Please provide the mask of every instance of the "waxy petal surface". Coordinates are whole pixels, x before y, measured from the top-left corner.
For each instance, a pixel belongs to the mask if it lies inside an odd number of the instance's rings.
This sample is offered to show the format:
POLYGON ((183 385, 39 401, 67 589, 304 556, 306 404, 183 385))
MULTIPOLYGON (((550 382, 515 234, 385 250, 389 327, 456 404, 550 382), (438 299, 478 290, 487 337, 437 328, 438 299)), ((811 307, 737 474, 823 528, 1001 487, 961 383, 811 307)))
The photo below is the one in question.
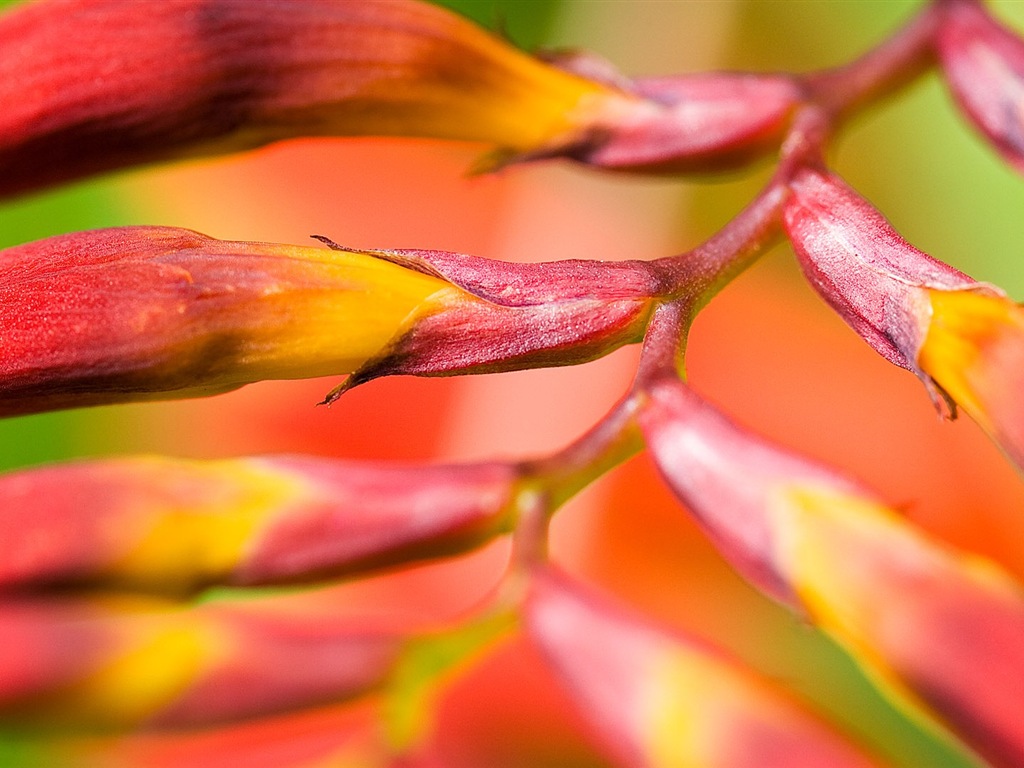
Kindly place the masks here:
MULTIPOLYGON (((459 289, 436 294, 381 353, 353 374, 340 388, 328 396, 327 403, 354 386, 384 375, 440 376, 505 371, 544 366, 568 365, 586 362, 641 339, 657 296, 665 290, 655 267, 646 262, 591 262, 575 260, 532 264, 498 262, 462 254, 438 251, 409 250, 401 251, 354 251, 400 265, 412 271, 442 278, 459 289)), ((334 249, 344 249, 323 237, 334 249)))
POLYGON ((888 360, 919 375, 938 404, 944 397, 961 406, 986 429, 1020 467, 1024 467, 1024 427, 1019 396, 1024 367, 1024 314, 995 287, 977 281, 919 251, 901 238, 879 212, 833 175, 805 169, 792 182, 793 194, 785 208, 785 225, 807 276, 826 301, 870 344, 888 360))
POLYGON ((113 169, 167 159, 242 150, 294 136, 347 135, 421 136, 487 142, 517 152, 558 148, 575 143, 597 113, 625 99, 613 90, 543 64, 447 10, 409 0, 324 1, 318 0, 176 0, 142 4, 129 0, 43 0, 0 16, 0 104, 0 197, 113 169))
POLYGON ((857 661, 899 699, 930 713, 994 765, 1006 768, 1024 763, 1024 705, 1015 676, 1005 671, 1024 668, 1024 590, 995 565, 932 541, 851 481, 777 448, 735 426, 697 398, 681 381, 660 381, 640 415, 641 425, 662 474, 737 570, 770 595, 792 606, 846 646, 857 661))
POLYGON ((86 583, 182 594, 212 584, 243 585, 281 583, 369 571, 396 564, 465 551, 512 527, 511 501, 517 473, 509 464, 438 466, 363 463, 305 457, 266 457, 209 462, 151 458, 81 462, 13 473, 0 477, 0 529, 3 533, 4 555, 0 563, 0 590, 22 589, 86 583))
POLYGON ((527 630, 617 764, 634 768, 753 768, 768 765, 832 768, 878 766, 826 724, 753 673, 700 640, 653 625, 605 599, 587 592, 550 570, 536 575, 525 607, 527 630))
POLYGON ((447 287, 442 281, 369 257, 314 248, 216 240, 188 230, 156 227, 127 227, 59 236, 0 251, 0 415, 127 401, 216 394, 259 379, 308 377, 352 372, 378 352, 426 298, 447 287))
POLYGON ((604 168, 649 171, 713 171, 741 164, 777 146, 802 95, 794 80, 783 76, 731 74, 631 80, 623 76, 610 77, 567 59, 552 65, 530 56, 449 11, 412 0, 250 0, 177 0, 147 5, 144 14, 133 0, 41 0, 0 17, 0 101, 8 106, 0 117, 0 197, 138 164, 243 150, 297 136, 387 135, 478 141, 497 148, 480 168, 524 159, 564 156, 604 168))

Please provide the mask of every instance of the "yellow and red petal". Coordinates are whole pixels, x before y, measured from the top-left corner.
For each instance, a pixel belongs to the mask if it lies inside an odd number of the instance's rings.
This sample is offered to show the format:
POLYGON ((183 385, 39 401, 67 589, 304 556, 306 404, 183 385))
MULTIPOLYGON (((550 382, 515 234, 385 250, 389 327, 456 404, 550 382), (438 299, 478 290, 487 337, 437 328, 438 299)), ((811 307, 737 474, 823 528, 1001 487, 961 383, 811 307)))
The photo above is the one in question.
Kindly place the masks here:
POLYGON ((657 292, 664 290, 652 265, 640 261, 614 265, 624 280, 612 284, 600 265, 584 262, 514 265, 443 252, 356 251, 216 240, 187 230, 155 227, 131 227, 62 235, 0 252, 0 416, 116 402, 217 394, 260 379, 309 377, 356 372, 341 390, 386 374, 441 375, 490 372, 585 362, 641 338, 657 292))
POLYGON ((929 291, 931 320, 918 356, 918 365, 928 375, 993 437, 1019 467, 1024 468, 1024 309, 1004 297, 976 291, 929 291))
POLYGON ((412 0, 368 0, 327 3, 316 0, 179 0, 142 7, 130 0, 41 0, 0 17, 0 104, 0 198, 118 168, 171 159, 243 150, 291 137, 374 135, 424 137, 484 142, 497 148, 491 164, 518 159, 564 155, 602 167, 653 170, 712 170, 742 163, 778 144, 802 93, 794 80, 783 76, 717 75, 642 79, 593 77, 564 61, 555 66, 528 55, 447 10, 412 0))

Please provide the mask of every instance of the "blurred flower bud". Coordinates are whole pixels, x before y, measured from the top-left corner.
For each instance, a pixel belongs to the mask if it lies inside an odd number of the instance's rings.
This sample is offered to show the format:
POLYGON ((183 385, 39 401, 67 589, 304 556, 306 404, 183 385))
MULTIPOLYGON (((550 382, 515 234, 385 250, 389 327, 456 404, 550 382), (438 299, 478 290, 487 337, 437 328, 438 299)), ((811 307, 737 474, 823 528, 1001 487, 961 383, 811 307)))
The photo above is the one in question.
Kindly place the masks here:
POLYGON ((4 530, 4 556, 0 562, 0 589, 33 588, 79 583, 102 584, 172 593, 192 591, 210 584, 264 584, 309 580, 327 575, 356 573, 420 559, 465 551, 512 527, 511 497, 517 476, 511 465, 428 466, 363 463, 300 457, 268 457, 209 462, 148 458, 82 462, 23 471, 0 477, 0 530, 4 530))
POLYGON ((359 627, 337 617, 337 605, 329 600, 318 606, 318 594, 219 602, 187 607, 150 599, 115 597, 40 600, 5 597, 0 605, 0 707, 9 721, 108 728, 197 726, 327 703, 359 695, 384 683, 402 646, 399 636, 359 627))
POLYGON ((926 537, 854 483, 815 464, 785 452, 731 424, 678 381, 660 381, 653 389, 639 421, 661 472, 729 561, 758 587, 800 611, 840 642, 899 702, 930 712, 985 758, 1001 768, 1024 764, 1024 704, 1015 677, 1004 672, 1024 666, 1024 594, 1018 584, 988 561, 951 550, 926 537))
POLYGON ((980 3, 960 0, 946 3, 944 16, 936 38, 937 48, 948 85, 963 110, 975 125, 1018 171, 1024 172, 1024 40, 998 23, 980 3))
POLYGON ((351 372, 375 355, 428 297, 447 286, 441 281, 370 257, 315 248, 221 241, 186 230, 155 227, 133 227, 78 233, 50 238, 2 251, 0 261, 0 416, 104 403, 216 394, 259 379, 308 377, 351 372))
POLYGON ((770 764, 795 768, 865 768, 876 764, 823 722, 771 685, 702 641, 658 627, 600 597, 583 591, 560 575, 550 571, 535 574, 525 611, 527 630, 617 765, 633 768, 659 768, 663 766, 713 766, 717 768, 753 768, 770 764))
POLYGON ((0 197, 121 167, 168 159, 241 150, 296 136, 339 135, 400 135, 483 141, 521 152, 569 145, 603 100, 621 98, 607 88, 544 65, 447 10, 408 0, 325 2, 318 0, 179 0, 141 5, 131 0, 43 0, 0 17, 0 104, 0 197))

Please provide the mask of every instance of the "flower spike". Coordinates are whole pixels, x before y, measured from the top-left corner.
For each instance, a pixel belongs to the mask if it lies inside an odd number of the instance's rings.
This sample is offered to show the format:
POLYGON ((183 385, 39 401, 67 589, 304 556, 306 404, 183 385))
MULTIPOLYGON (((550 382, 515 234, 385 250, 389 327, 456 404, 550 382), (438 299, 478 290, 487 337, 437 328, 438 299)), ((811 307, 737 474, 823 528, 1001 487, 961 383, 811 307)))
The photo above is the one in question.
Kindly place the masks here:
POLYGON ((1024 39, 996 21, 981 4, 967 0, 946 2, 944 17, 936 38, 937 48, 947 83, 959 105, 974 124, 1018 172, 1024 172, 1024 39))
POLYGON ((737 427, 702 401, 680 381, 664 379, 653 388, 639 421, 661 472, 727 559, 759 588, 803 614, 843 644, 853 656, 896 700, 935 717, 997 768, 1024 765, 1024 704, 1016 677, 1006 671, 1024 668, 1024 593, 1020 585, 990 562, 943 547, 918 531, 851 480, 777 448, 737 427))
POLYGON ((4 554, 0 562, 0 590, 87 584, 184 594, 211 584, 275 584, 357 573, 468 550, 513 527, 512 499, 518 474, 510 464, 439 466, 361 463, 308 457, 270 457, 202 462, 151 457, 80 462, 0 475, 0 528, 4 533, 4 554))
POLYGON ((1024 416, 1017 397, 1024 372, 1024 311, 993 286, 979 282, 917 250, 898 235, 881 214, 834 175, 807 168, 797 173, 791 182, 792 194, 784 209, 784 224, 803 268, 815 288, 852 327, 886 359, 919 375, 936 400, 945 399, 951 406, 960 405, 987 430, 1017 464, 1024 469, 1024 416))
POLYGON ((753 768, 770 764, 798 768, 866 768, 880 765, 796 702, 704 641, 658 627, 583 589, 554 570, 535 572, 525 609, 527 630, 617 764, 634 768, 675 768, 685 766, 716 768, 753 768))

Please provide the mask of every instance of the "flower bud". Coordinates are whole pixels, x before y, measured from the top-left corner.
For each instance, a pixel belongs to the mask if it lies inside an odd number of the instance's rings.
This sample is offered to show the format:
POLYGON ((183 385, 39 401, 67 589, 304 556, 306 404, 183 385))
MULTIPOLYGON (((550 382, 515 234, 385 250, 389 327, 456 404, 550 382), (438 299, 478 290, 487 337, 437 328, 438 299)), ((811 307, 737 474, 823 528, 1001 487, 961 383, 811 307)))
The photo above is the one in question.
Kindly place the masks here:
POLYGON ((270 584, 357 573, 471 549, 512 526, 511 499, 517 476, 511 465, 426 466, 364 463, 301 457, 271 457, 208 462, 151 458, 78 462, 19 472, 0 477, 0 530, 4 530, 4 556, 0 562, 0 589, 20 589, 86 583, 173 593, 189 592, 211 584, 270 584))
POLYGON ((961 108, 974 124, 1018 171, 1024 172, 1024 39, 999 24, 980 3, 959 1, 946 3, 943 20, 937 34, 936 43, 946 81, 961 108))
POLYGON ((502 371, 585 362, 640 339, 660 285, 653 266, 639 261, 610 265, 571 261, 521 266, 443 252, 333 250, 215 240, 185 229, 130 227, 64 235, 0 251, 0 416, 118 402, 217 394, 260 379, 309 377, 356 372, 327 402, 354 385, 391 373, 433 376, 502 371))
POLYGON ((862 337, 891 362, 917 373, 935 397, 945 396, 964 408, 988 431, 1020 467, 1024 467, 1024 424, 1017 395, 1024 365, 1024 318, 1019 307, 992 286, 978 282, 919 251, 901 238, 879 212, 834 176, 809 170, 799 173, 792 183, 793 194, 784 211, 785 225, 804 270, 817 290, 862 337))
POLYGON ((400 637, 359 627, 337 617, 337 606, 320 595, 307 594, 258 600, 222 601, 187 607, 151 599, 112 597, 45 599, 4 598, 0 608, 0 707, 8 720, 104 728, 196 726, 322 704, 356 696, 383 684, 401 649, 400 637))
POLYGON ((800 768, 866 768, 876 764, 826 724, 771 685, 703 641, 658 627, 596 595, 587 593, 555 572, 542 572, 535 574, 526 606, 526 628, 616 764, 633 768, 659 768, 663 766, 713 766, 717 768, 753 768, 767 764, 800 768))
POLYGON ((850 480, 781 450, 729 423, 678 381, 661 381, 654 388, 639 421, 661 472, 729 561, 756 586, 793 607, 838 640, 896 701, 938 719, 992 764, 1004 768, 1024 764, 1024 703, 1015 677, 1004 672, 1024 665, 1024 593, 1017 583, 991 563, 935 543, 850 480))

